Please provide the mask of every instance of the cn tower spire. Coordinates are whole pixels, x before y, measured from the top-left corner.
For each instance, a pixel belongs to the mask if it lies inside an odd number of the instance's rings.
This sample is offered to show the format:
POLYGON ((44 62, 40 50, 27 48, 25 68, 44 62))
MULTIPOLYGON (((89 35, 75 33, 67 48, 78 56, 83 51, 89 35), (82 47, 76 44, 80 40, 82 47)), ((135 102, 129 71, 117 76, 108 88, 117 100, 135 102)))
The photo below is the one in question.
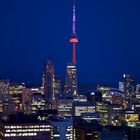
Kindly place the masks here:
POLYGON ((69 41, 72 45, 72 64, 76 65, 76 45, 78 42, 78 38, 76 34, 76 7, 75 9, 76 5, 75 7, 76 3, 75 2, 77 1, 73 0, 73 11, 72 24, 72 34, 69 41))
POLYGON ((72 34, 75 35, 76 35, 76 21, 75 10, 76 12, 75 7, 75 0, 74 0, 73 5, 73 13, 72 26, 72 34))

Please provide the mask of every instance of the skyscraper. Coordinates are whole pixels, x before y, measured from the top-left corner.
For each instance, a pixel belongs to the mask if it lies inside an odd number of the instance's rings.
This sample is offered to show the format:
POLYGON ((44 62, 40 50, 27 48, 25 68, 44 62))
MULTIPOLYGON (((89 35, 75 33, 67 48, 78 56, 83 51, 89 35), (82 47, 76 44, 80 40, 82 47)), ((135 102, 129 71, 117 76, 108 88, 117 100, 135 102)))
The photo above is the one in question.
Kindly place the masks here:
POLYGON ((128 96, 132 93, 134 92, 134 81, 131 76, 130 74, 123 74, 124 86, 124 91, 128 96))
POLYGON ((54 80, 54 84, 53 89, 55 99, 58 100, 61 96, 61 78, 59 76, 55 76, 54 80))
POLYGON ((53 89, 54 79, 54 65, 52 60, 50 59, 48 60, 47 60, 45 64, 44 75, 43 74, 44 78, 44 92, 45 96, 44 94, 45 98, 46 108, 49 109, 53 109, 53 104, 55 101, 53 89))
POLYGON ((135 90, 134 85, 134 81, 131 76, 130 74, 123 74, 124 87, 124 91, 125 95, 126 98, 125 98, 128 103, 128 108, 131 109, 132 107, 132 101, 135 90))
POLYGON ((76 60, 76 45, 78 42, 78 38, 76 32, 76 17, 75 12, 76 14, 75 5, 75 0, 74 0, 73 7, 73 11, 72 26, 72 34, 69 41, 72 45, 72 63, 67 65, 66 72, 66 82, 65 89, 65 93, 67 93, 71 96, 76 96, 78 95, 77 90, 78 92, 77 87, 77 75, 76 60))
POLYGON ((76 65, 70 64, 68 66, 67 64, 66 74, 66 78, 65 93, 69 96, 76 96, 77 94, 77 76, 76 72, 77 68, 76 70, 76 65))

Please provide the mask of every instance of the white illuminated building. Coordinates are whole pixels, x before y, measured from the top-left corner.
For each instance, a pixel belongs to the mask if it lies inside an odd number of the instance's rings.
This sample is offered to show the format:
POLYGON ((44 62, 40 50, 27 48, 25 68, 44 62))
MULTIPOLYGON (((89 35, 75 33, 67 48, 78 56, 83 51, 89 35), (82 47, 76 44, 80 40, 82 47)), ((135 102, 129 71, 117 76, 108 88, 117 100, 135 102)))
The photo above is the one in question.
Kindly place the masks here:
POLYGON ((73 113, 74 116, 81 116, 82 113, 94 113, 95 111, 95 104, 92 104, 88 102, 77 102, 76 104, 75 102, 73 113))
POLYGON ((69 99, 60 99, 58 102, 57 111, 58 109, 58 115, 60 116, 64 116, 64 117, 68 116, 72 116, 73 102, 73 100, 69 99))
POLYGON ((24 124, 18 123, 13 123, 15 124, 9 123, 3 123, 2 125, 1 123, 0 129, 1 127, 0 134, 0 138, 6 140, 13 139, 11 140, 24 139, 22 138, 26 137, 26 139, 36 139, 34 140, 40 139, 44 140, 47 139, 49 140, 50 138, 51 125, 50 125, 46 123, 22 123, 24 124))

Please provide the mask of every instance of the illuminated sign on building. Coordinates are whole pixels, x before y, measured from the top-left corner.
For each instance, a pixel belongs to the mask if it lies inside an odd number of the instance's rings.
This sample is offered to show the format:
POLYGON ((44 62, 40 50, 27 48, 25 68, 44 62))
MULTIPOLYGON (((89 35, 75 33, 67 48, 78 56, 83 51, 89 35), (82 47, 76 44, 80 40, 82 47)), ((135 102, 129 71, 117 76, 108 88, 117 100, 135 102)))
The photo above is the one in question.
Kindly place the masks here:
POLYGON ((125 114, 125 120, 127 121, 131 121, 129 122, 133 121, 131 122, 135 121, 138 121, 139 119, 139 115, 137 114, 125 114))

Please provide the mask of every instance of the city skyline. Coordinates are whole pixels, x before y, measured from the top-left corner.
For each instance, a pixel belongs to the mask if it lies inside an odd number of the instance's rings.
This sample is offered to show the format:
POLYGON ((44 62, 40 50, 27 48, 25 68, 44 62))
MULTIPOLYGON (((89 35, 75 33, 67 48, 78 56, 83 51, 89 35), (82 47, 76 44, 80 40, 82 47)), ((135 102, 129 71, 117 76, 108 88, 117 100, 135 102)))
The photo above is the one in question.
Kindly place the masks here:
MULTIPOLYGON (((43 69, 43 64, 50 56, 54 62, 55 73, 61 76, 63 81, 65 80, 65 71, 67 63, 71 62, 71 45, 68 41, 70 37, 72 12, 71 8, 73 3, 72 1, 43 1, 40 2, 36 1, 20 1, 14 1, 6 3, 8 1, 1 2, 1 24, 0 28, 1 32, 0 34, 1 38, 0 47, 1 45, 0 58, 0 76, 3 78, 10 78, 10 80, 21 82, 25 82, 40 83, 43 69)), ((125 73, 129 73, 138 81, 140 81, 139 69, 140 71, 139 62, 139 45, 140 29, 139 24, 140 10, 138 9, 140 2, 136 1, 135 2, 123 1, 112 2, 108 0, 105 3, 103 0, 99 2, 89 0, 85 3, 77 0, 76 10, 77 24, 77 32, 79 40, 77 47, 77 57, 78 83, 95 83, 102 82, 113 83, 121 80, 122 74, 125 73)))

